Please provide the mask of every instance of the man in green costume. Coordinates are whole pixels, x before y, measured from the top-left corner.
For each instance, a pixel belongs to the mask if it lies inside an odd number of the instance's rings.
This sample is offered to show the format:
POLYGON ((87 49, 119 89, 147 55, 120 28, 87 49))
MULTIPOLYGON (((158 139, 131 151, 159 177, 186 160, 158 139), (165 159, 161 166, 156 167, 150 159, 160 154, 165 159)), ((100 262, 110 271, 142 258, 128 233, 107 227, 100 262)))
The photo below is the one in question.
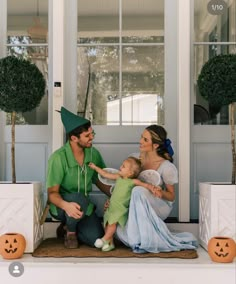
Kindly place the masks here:
POLYGON ((74 114, 63 107, 61 109, 61 119, 67 135, 68 140, 64 146, 54 152, 49 159, 48 164, 47 180, 48 198, 50 205, 50 214, 56 219, 61 221, 65 226, 67 231, 65 235, 65 246, 68 248, 78 248, 78 240, 91 246, 93 246, 96 239, 102 237, 104 233, 101 222, 95 212, 95 206, 89 199, 89 193, 92 189, 92 184, 95 184, 100 190, 109 196, 109 186, 104 185, 99 181, 97 173, 87 165, 92 162, 104 169, 105 164, 101 155, 97 149, 91 146, 94 138, 94 134, 90 121, 74 114))

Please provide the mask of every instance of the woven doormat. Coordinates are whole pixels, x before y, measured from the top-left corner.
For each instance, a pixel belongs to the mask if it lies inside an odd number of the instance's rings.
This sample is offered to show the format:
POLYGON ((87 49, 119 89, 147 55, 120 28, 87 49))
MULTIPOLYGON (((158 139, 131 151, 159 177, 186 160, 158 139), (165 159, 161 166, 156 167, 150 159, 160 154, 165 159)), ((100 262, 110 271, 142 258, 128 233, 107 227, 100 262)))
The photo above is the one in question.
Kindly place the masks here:
POLYGON ((36 250, 32 254, 33 257, 53 257, 57 258, 70 257, 86 258, 91 257, 97 257, 101 258, 104 257, 127 258, 135 257, 142 258, 154 257, 165 258, 174 258, 189 259, 193 259, 198 257, 196 250, 184 250, 173 252, 148 253, 137 254, 132 252, 131 249, 126 247, 120 243, 116 245, 116 249, 112 251, 108 252, 102 252, 101 250, 94 248, 81 244, 78 249, 66 249, 62 239, 50 238, 43 241, 36 250))

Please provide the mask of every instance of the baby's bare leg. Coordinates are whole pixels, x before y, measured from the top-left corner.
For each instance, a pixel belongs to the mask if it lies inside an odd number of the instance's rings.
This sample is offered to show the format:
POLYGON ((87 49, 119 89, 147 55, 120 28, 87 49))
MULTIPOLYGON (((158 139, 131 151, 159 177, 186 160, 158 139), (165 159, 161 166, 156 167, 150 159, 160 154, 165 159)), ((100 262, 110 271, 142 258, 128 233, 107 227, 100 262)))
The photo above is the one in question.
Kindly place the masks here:
POLYGON ((107 224, 105 228, 105 234, 101 239, 97 239, 94 244, 95 247, 103 249, 101 250, 103 251, 109 251, 114 249, 115 247, 113 242, 113 238, 115 231, 116 233, 116 228, 117 224, 115 223, 113 224, 107 224))
POLYGON ((113 243, 113 237, 116 231, 116 228, 117 224, 115 223, 111 224, 107 224, 105 228, 105 236, 104 234, 103 239, 107 241, 112 241, 113 243))

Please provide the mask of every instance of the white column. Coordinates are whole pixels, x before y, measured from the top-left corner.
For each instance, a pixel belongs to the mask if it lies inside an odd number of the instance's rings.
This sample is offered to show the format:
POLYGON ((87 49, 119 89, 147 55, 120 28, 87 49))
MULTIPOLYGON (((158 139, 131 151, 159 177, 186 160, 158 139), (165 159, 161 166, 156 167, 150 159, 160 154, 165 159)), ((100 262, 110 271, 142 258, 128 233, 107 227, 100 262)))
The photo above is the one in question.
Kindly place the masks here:
POLYGON ((63 145, 64 141, 63 140, 64 135, 63 130, 63 126, 61 122, 60 114, 55 110, 59 110, 64 103, 64 94, 63 90, 64 86, 63 72, 64 68, 63 58, 64 50, 64 7, 66 0, 50 0, 49 3, 49 62, 49 126, 51 137, 52 145, 49 149, 49 153, 54 151, 63 145), (59 83, 62 87, 55 87, 55 83, 59 83))
POLYGON ((77 111, 77 0, 71 0, 67 2, 65 8, 65 34, 64 57, 65 58, 64 65, 64 93, 65 91, 64 103, 65 107, 69 109, 71 112, 76 113, 77 111))
POLYGON ((6 51, 7 33, 7 0, 1 0, 0 18, 0 53, 0 58, 6 56, 6 51))
MULTIPOLYGON (((2 0, 1 2, 0 17, 0 58, 6 56, 6 50, 7 30, 7 0, 2 0)), ((5 138, 4 140, 5 135, 5 131, 6 113, 0 110, 0 180, 4 180, 5 178, 5 138)))
POLYGON ((179 222, 188 222, 190 219, 190 124, 191 126, 190 119, 191 119, 190 112, 190 47, 190 40, 191 24, 190 20, 191 4, 189 0, 179 0, 178 3, 178 57, 177 55, 178 60, 177 69, 178 67, 178 144, 179 162, 178 166, 179 174, 179 222))
MULTIPOLYGON (((167 131, 169 139, 171 139, 175 154, 174 155, 174 162, 177 167, 178 164, 178 152, 177 145, 178 147, 177 135, 178 131, 177 118, 177 96, 178 92, 177 69, 177 37, 178 31, 177 22, 177 18, 178 2, 171 0, 165 0, 165 23, 164 21, 165 39, 165 88, 164 86, 165 94, 164 100, 165 102, 165 127, 167 131)), ((178 216, 178 206, 176 203, 171 214, 176 217, 178 216)), ((176 185, 176 192, 178 192, 178 188, 176 185)))

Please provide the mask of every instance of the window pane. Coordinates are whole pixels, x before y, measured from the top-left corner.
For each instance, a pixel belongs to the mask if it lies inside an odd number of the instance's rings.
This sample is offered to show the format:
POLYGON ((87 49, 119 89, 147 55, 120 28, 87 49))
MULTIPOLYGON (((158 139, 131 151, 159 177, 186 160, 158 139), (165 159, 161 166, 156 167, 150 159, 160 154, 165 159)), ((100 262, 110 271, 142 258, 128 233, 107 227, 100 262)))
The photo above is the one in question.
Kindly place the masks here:
POLYGON ((102 42, 110 43, 113 42, 118 42, 119 38, 119 0, 78 0, 78 38, 79 36, 78 43, 91 42, 89 43, 102 42))
POLYGON ((78 113, 92 119, 94 124, 111 125, 140 125, 154 123, 164 124, 164 0, 159 0, 155 1, 151 0, 146 1, 142 0, 135 3, 131 0, 108 1, 100 1, 94 0, 87 4, 87 1, 78 1, 78 68, 79 72, 78 77, 78 113))
POLYGON ((209 102, 204 99, 200 94, 196 85, 197 79, 202 67, 207 60, 212 57, 212 50, 217 51, 217 55, 218 54, 236 53, 236 42, 235 45, 225 46, 203 45, 199 45, 195 46, 195 86, 194 109, 194 124, 218 124, 225 125, 230 124, 229 117, 229 106, 227 105, 220 108, 216 108, 209 104, 209 102), (225 52, 228 50, 230 52, 225 52))
POLYGON ((105 47, 100 47, 95 46, 91 47, 78 47, 78 115, 85 116, 91 120, 94 125, 118 125, 120 120, 119 117, 119 109, 112 113, 112 120, 110 116, 111 106, 111 102, 119 97, 119 63, 118 48, 109 46, 105 47))
POLYGON ((134 6, 134 0, 122 0, 122 41, 131 43, 138 42, 144 42, 157 43, 164 42, 164 0, 141 0, 136 2, 134 6))
POLYGON ((194 0, 194 21, 195 41, 200 42, 236 42, 236 33, 235 29, 236 21, 236 0, 223 0, 228 5, 222 10, 222 14, 218 15, 213 15, 209 12, 208 3, 215 3, 218 1, 207 0, 201 1, 203 0, 194 0))
POLYGON ((164 124, 164 47, 162 46, 149 47, 143 46, 123 46, 122 66, 123 68, 122 77, 122 121, 124 125, 138 125, 155 123, 164 124))
MULTIPOLYGON (((47 41, 48 19, 48 0, 7 0, 7 7, 8 11, 7 20, 7 55, 14 55, 18 57, 21 57, 32 62, 37 65, 37 66, 43 74, 47 82, 48 80, 48 50, 47 41)), ((42 99, 40 105, 32 111, 21 114, 17 114, 17 124, 48 125, 48 92, 46 87, 45 95, 42 99)), ((10 124, 10 119, 7 115, 7 123, 10 124)))
POLYGON ((210 1, 205 1, 195 0, 194 3, 194 18, 195 40, 194 58, 195 62, 195 76, 194 80, 195 84, 194 109, 194 124, 229 124, 229 106, 223 106, 219 108, 214 107, 207 102, 200 94, 196 84, 198 76, 204 63, 214 56, 221 54, 225 54, 236 53, 236 32, 235 28, 236 20, 236 0, 229 1, 225 0, 226 6, 217 6, 223 10, 217 15, 213 15, 211 9, 215 8, 217 8, 216 4, 221 5, 221 2, 215 3, 218 1, 211 1, 211 8, 208 5, 210 1))
POLYGON ((33 43, 47 43, 48 25, 48 0, 8 0, 7 3, 8 14, 7 23, 7 31, 9 36, 26 36, 28 35, 33 43))

